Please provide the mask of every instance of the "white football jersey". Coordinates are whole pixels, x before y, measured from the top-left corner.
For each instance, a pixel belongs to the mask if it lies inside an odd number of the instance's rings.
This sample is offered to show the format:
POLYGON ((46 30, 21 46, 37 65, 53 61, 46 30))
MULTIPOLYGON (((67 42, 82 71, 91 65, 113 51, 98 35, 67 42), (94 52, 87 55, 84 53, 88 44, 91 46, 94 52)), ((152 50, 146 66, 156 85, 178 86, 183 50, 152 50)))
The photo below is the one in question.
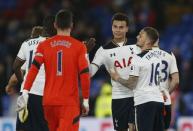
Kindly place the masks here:
POLYGON ((169 92, 169 75, 173 74, 174 73, 178 72, 177 63, 176 64, 176 59, 173 53, 169 53, 165 51, 160 49, 161 48, 155 47, 154 46, 153 50, 158 51, 161 57, 162 57, 161 66, 162 64, 161 73, 161 84, 160 86, 164 88, 166 92, 167 98, 168 98, 164 104, 167 105, 171 105, 171 100, 169 92))
MULTIPOLYGON (((140 53, 140 48, 135 45, 130 41, 125 41, 123 45, 123 46, 120 47, 119 45, 112 41, 111 41, 104 46, 99 48, 96 53, 94 58, 92 62, 92 64, 96 65, 99 69, 101 65, 105 65, 105 67, 107 70, 107 71, 112 68, 116 67, 117 70, 122 78, 128 79, 129 77, 129 68, 131 61, 130 62, 132 54, 136 53, 140 53)), ((112 87, 112 99, 117 99, 122 98, 133 97, 133 91, 124 86, 118 82, 115 81, 111 79, 112 87)))
MULTIPOLYGON (((28 71, 33 61, 34 55, 36 51, 36 49, 39 43, 40 42, 46 39, 46 38, 40 36, 40 37, 27 40, 23 42, 19 51, 17 55, 17 59, 18 58, 22 60, 25 60, 25 69, 26 73, 24 77, 24 81, 25 81, 28 71)), ((42 97, 44 88, 45 80, 45 73, 44 66, 43 64, 40 68, 40 69, 34 82, 30 91, 31 94, 41 95, 42 97)), ((23 90, 23 82, 21 88, 20 92, 21 91, 23 90)), ((22 68, 23 70, 23 67, 22 68)))
POLYGON ((136 55, 133 55, 133 57, 131 61, 130 71, 130 75, 134 76, 138 76, 138 81, 135 89, 133 90, 134 94, 134 101, 135 105, 139 105, 145 103, 153 101, 158 102, 164 102, 163 97, 160 91, 160 82, 159 77, 160 67, 160 61, 162 60, 158 52, 153 50, 148 50, 150 51, 145 51, 140 54, 136 55))

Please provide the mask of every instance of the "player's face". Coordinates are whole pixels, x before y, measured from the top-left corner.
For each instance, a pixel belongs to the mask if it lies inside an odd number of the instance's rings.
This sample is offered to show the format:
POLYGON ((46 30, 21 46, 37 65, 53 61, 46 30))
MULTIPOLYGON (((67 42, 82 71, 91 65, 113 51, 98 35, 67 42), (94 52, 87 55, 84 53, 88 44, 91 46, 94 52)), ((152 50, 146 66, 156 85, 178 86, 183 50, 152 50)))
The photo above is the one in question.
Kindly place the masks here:
POLYGON ((141 30, 138 35, 137 38, 137 44, 139 47, 143 47, 147 42, 148 41, 148 37, 145 31, 141 30))
POLYGON ((112 32, 115 39, 120 39, 125 38, 126 34, 128 31, 128 27, 126 23, 126 21, 122 21, 114 20, 112 24, 112 32))

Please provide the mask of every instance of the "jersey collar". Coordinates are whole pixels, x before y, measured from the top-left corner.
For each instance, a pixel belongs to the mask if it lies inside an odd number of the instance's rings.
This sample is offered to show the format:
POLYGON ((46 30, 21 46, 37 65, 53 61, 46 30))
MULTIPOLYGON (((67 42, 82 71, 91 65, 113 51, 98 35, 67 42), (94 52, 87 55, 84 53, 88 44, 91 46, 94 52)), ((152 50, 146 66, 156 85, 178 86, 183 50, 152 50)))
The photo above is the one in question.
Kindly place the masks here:
MULTIPOLYGON (((112 38, 112 43, 118 47, 122 47, 120 46, 119 46, 112 38)), ((127 38, 126 38, 123 44, 123 46, 125 46, 127 42, 127 38)))

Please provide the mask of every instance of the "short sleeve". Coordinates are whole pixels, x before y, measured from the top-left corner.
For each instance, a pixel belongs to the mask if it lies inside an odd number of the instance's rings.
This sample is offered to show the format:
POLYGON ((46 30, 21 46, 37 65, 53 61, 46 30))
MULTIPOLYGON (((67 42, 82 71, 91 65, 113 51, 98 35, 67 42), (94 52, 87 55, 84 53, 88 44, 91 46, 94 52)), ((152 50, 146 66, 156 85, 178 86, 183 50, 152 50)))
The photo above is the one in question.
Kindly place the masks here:
POLYGON ((26 54, 25 56, 26 52, 25 54, 26 46, 26 42, 23 42, 17 55, 18 58, 22 60, 26 60, 26 54))
POLYGON ((44 50, 43 43, 44 42, 40 43, 39 44, 36 51, 34 59, 35 60, 39 62, 39 64, 42 64, 44 60, 44 50))
POLYGON ((178 72, 177 64, 176 59, 173 53, 172 53, 171 57, 172 55, 171 60, 170 73, 171 74, 176 73, 174 72, 178 72))
POLYGON ((97 51, 92 62, 94 64, 98 66, 99 68, 103 63, 104 65, 104 59, 103 55, 104 51, 103 53, 104 50, 101 46, 97 51))

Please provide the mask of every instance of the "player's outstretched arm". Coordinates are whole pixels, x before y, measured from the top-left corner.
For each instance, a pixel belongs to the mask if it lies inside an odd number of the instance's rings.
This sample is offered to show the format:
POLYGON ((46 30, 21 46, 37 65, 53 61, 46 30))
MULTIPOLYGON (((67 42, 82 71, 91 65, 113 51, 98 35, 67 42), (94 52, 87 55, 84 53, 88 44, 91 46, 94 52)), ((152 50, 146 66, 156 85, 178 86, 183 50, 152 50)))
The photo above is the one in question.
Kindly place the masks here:
MULTIPOLYGON (((12 95, 16 93, 16 91, 15 87, 17 86, 18 82, 17 78, 15 74, 12 74, 12 75, 9 80, 7 86, 6 84, 5 90, 8 95, 12 95)), ((24 70, 21 70, 23 76, 24 73, 24 70)))
POLYGON ((179 84, 179 73, 177 72, 172 74, 171 75, 171 79, 169 85, 169 92, 170 94, 176 89, 179 84))
POLYGON ((130 76, 128 80, 121 78, 119 74, 116 69, 115 67, 113 70, 112 68, 109 72, 112 79, 118 82, 124 86, 130 89, 134 89, 136 87, 138 79, 138 76, 130 76))

